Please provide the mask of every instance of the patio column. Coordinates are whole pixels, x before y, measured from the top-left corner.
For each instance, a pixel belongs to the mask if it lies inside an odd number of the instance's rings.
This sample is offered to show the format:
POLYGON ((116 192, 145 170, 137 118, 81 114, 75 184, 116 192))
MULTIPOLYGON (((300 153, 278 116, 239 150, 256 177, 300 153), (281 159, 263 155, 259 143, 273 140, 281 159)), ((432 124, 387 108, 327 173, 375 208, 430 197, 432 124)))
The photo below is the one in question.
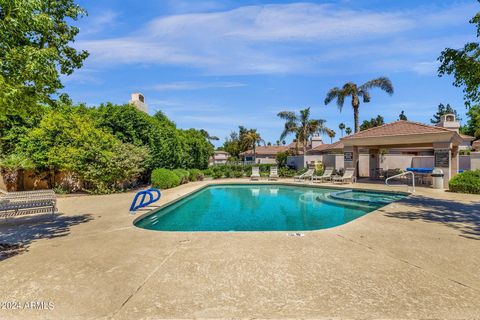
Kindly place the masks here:
POLYGON ((359 156, 358 151, 358 147, 354 146, 345 146, 344 149, 344 168, 355 168, 355 174, 358 178, 357 162, 358 164, 359 156))
POLYGON ((450 179, 454 177, 454 176, 458 174, 459 166, 459 147, 457 146, 453 146, 451 150, 451 166, 450 179))
POLYGON ((458 146, 456 152, 456 165, 452 165, 452 145, 449 141, 444 143, 433 143, 434 153, 434 168, 443 170, 444 176, 444 188, 448 190, 448 183, 452 176, 452 173, 455 166, 455 170, 458 170, 458 146))

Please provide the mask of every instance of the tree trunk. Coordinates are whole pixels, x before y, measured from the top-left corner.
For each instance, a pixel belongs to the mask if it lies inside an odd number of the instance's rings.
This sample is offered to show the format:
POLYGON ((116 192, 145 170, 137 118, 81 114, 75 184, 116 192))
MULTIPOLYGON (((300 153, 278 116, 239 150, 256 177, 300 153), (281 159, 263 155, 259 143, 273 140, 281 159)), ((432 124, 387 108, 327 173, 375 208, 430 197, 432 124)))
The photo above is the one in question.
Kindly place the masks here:
POLYGON ((358 133, 359 131, 359 105, 357 105, 353 107, 354 111, 354 125, 355 133, 358 133))

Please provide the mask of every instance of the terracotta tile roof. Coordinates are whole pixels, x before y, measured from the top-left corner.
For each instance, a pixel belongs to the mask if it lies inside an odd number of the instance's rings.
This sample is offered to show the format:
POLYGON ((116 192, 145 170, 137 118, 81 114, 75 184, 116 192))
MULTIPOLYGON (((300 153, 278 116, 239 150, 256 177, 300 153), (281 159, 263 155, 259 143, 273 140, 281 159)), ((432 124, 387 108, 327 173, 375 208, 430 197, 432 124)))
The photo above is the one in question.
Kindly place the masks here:
POLYGON ((469 141, 473 141, 475 138, 475 137, 467 135, 461 134, 459 135, 461 136, 463 140, 469 141))
MULTIPOLYGON (((273 156, 280 152, 287 151, 289 148, 286 146, 258 146, 260 147, 256 147, 256 154, 259 155, 273 155, 273 156)), ((241 156, 246 156, 253 155, 253 149, 240 153, 241 156)))
POLYGON ((480 150, 480 140, 477 140, 473 142, 472 147, 473 149, 477 151, 480 150))
POLYGON ((408 135, 419 134, 442 133, 447 132, 451 132, 453 131, 442 127, 433 126, 411 121, 400 120, 395 122, 390 123, 377 127, 371 128, 349 136, 342 138, 344 140, 379 137, 408 135))
POLYGON ((330 151, 337 150, 339 149, 342 150, 344 146, 343 143, 344 142, 338 141, 332 144, 323 144, 316 147, 307 151, 307 153, 320 153, 322 152, 326 153, 330 151))

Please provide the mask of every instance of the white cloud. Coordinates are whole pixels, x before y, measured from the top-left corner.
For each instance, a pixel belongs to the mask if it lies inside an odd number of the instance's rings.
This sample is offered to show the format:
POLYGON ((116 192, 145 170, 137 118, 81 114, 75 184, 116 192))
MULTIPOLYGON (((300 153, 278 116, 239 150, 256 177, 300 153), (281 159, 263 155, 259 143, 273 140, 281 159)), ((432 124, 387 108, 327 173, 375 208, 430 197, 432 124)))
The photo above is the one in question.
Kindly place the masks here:
POLYGON ((80 36, 84 37, 85 36, 90 36, 98 33, 108 28, 113 27, 116 23, 119 13, 109 10, 102 10, 101 15, 91 16, 86 18, 87 22, 86 27, 81 29, 80 36))
POLYGON ((121 63, 171 65, 192 67, 208 74, 225 75, 307 73, 357 72, 366 71, 403 71, 426 72, 426 66, 421 63, 435 59, 441 49, 452 44, 447 35, 449 28, 467 20, 472 13, 473 5, 460 3, 447 7, 428 6, 414 11, 381 11, 353 10, 332 4, 291 3, 239 7, 232 10, 202 13, 180 14, 156 18, 129 34, 122 37, 98 40, 79 41, 78 46, 91 52, 90 60, 103 64, 117 64, 121 63), (424 30, 434 30, 438 36, 433 39, 425 35, 424 30))
POLYGON ((243 87, 247 85, 237 82, 204 82, 188 81, 183 82, 174 82, 158 84, 153 87, 154 90, 162 91, 179 90, 196 90, 214 88, 228 88, 243 87))

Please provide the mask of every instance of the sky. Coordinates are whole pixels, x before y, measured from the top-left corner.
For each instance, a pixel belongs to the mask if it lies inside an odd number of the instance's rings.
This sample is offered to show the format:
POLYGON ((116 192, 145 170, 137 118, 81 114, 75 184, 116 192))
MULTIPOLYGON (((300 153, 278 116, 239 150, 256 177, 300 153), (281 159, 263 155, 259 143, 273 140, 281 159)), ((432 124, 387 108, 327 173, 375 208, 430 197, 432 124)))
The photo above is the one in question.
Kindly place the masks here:
POLYGON ((73 47, 88 50, 90 54, 82 69, 63 79, 65 90, 75 102, 96 106, 103 102, 127 103, 132 92, 143 92, 151 114, 161 110, 181 128, 204 129, 221 139, 216 145, 221 145, 227 136, 240 125, 257 129, 265 141, 274 143, 279 139, 284 122, 276 116, 279 111, 297 111, 310 106, 313 119, 326 119, 326 126, 338 132, 334 141, 341 137, 338 126, 341 121, 353 129, 353 112, 348 99, 341 112, 334 102, 326 106, 323 102, 329 89, 351 81, 359 84, 381 76, 390 77, 396 92, 391 96, 378 89, 371 90, 372 102, 360 106, 360 121, 382 115, 387 122, 395 121, 403 109, 409 120, 429 123, 439 103, 451 103, 466 121, 461 88, 452 87, 452 77, 437 77, 439 53, 446 47, 459 48, 475 37, 475 27, 467 22, 480 8, 477 1, 350 0, 298 2, 294 1, 180 0, 104 0, 100 1, 78 0, 79 4, 88 11, 88 15, 73 23, 81 29, 73 47))

